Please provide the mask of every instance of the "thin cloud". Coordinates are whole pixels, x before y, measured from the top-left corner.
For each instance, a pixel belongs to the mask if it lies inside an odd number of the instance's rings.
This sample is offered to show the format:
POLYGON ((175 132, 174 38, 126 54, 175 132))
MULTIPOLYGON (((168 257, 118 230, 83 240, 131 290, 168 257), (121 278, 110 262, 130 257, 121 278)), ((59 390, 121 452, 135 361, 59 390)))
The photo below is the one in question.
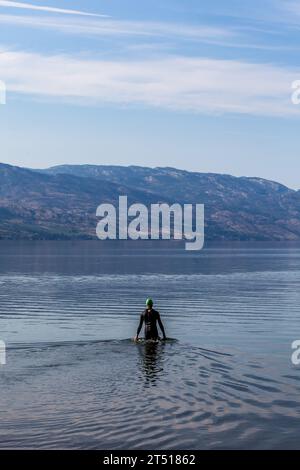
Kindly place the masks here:
POLYGON ((90 13, 82 11, 66 9, 44 6, 40 6, 28 3, 9 1, 0 0, 0 7, 5 7, 22 9, 31 10, 42 11, 50 13, 54 13, 74 15, 87 16, 98 17, 96 16, 104 17, 108 17, 105 15, 101 15, 93 13, 90 13))
POLYGON ((45 98, 59 101, 64 100, 92 105, 113 104, 119 106, 130 105, 206 114, 238 113, 252 115, 285 116, 299 115, 299 108, 291 104, 291 84, 299 74, 300 70, 288 70, 266 64, 255 64, 230 60, 219 60, 203 58, 174 57, 168 56, 157 60, 123 61, 88 60, 83 58, 63 55, 45 56, 35 53, 9 51, 0 53, 0 75, 7 84, 8 95, 13 92, 27 95, 38 98, 45 98))
MULTIPOLYGON (((53 18, 42 16, 27 16, 4 14, 0 14, 0 23, 23 27, 43 29, 62 33, 86 36, 113 37, 119 37, 124 36, 151 39, 179 39, 187 41, 201 42, 210 45, 224 48, 270 50, 272 51, 291 50, 299 50, 298 46, 274 46, 258 42, 248 42, 249 36, 244 34, 247 28, 237 28, 233 29, 201 25, 197 26, 193 26, 182 23, 156 22, 144 21, 113 20, 109 18, 90 18, 86 19, 57 17, 53 18)), ((140 45, 136 44, 136 50, 140 45)))
POLYGON ((271 7, 269 13, 270 17, 269 20, 273 20, 274 23, 280 23, 281 27, 284 25, 286 27, 292 27, 296 28, 299 26, 300 6, 300 0, 272 0, 271 7))
POLYGON ((58 17, 53 18, 38 16, 22 16, 16 15, 0 14, 0 23, 44 29, 48 29, 70 34, 108 36, 138 36, 161 37, 178 37, 188 39, 199 39, 203 40, 207 38, 232 38, 235 34, 224 28, 201 26, 197 27, 193 27, 189 25, 158 22, 136 21, 122 21, 107 19, 93 19, 85 20, 60 18, 58 17))
POLYGON ((298 1, 288 1, 283 4, 282 3, 282 8, 294 15, 300 16, 300 2, 298 1))

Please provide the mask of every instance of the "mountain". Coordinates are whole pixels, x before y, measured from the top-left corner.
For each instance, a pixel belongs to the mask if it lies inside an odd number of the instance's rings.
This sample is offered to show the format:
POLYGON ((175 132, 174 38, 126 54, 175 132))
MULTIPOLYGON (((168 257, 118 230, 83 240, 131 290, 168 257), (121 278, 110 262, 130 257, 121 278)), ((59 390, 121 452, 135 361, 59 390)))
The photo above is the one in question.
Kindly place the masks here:
POLYGON ((124 185, 97 179, 81 177, 65 174, 48 174, 8 165, 0 164, 0 239, 90 239, 95 237, 95 230, 97 222, 96 215, 96 209, 100 203, 105 202, 117 205, 119 194, 128 194, 129 203, 141 200, 146 204, 157 201, 158 196, 148 195, 133 188, 129 188, 124 185))
POLYGON ((95 214, 97 206, 104 202, 117 203, 119 195, 128 195, 129 203, 138 202, 148 205, 156 202, 179 203, 205 203, 206 239, 213 240, 300 240, 300 191, 294 191, 278 183, 258 178, 234 177, 229 175, 198 173, 169 168, 157 168, 80 165, 64 165, 37 171, 0 164, 0 238, 17 239, 85 239, 94 238, 97 221, 95 214))

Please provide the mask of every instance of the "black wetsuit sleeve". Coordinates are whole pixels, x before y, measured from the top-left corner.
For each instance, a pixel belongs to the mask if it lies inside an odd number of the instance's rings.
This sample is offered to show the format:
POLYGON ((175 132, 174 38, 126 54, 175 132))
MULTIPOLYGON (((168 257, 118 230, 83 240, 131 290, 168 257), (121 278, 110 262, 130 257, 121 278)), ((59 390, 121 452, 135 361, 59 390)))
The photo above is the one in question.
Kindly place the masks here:
POLYGON ((166 338, 165 330, 163 324, 161 320, 160 314, 157 311, 157 319, 158 323, 163 335, 163 338, 166 338))
POLYGON ((144 319, 144 314, 141 314, 140 318, 140 322, 137 330, 137 335, 138 337, 140 333, 143 325, 144 319))

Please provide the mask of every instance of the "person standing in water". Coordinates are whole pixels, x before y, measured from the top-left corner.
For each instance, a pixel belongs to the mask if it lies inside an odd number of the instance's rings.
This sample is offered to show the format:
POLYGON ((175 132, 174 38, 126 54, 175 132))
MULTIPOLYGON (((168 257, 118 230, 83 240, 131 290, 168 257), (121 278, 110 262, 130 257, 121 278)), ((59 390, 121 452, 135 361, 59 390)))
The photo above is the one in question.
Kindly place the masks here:
POLYGON ((141 315, 136 337, 133 339, 138 342, 139 337, 143 324, 145 324, 145 340, 158 340, 159 338, 157 324, 158 323, 163 335, 163 340, 167 340, 163 324, 161 320, 159 312, 153 309, 153 301, 149 297, 146 301, 146 309, 141 315))

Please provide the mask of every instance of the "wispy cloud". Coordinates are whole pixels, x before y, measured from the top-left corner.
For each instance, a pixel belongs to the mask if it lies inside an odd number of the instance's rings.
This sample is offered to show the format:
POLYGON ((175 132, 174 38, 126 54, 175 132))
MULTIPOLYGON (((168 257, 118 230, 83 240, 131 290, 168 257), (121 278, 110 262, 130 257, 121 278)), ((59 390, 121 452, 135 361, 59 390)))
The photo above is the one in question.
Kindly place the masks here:
POLYGON ((287 11, 294 15, 300 16, 300 2, 298 1, 293 0, 291 1, 287 1, 282 4, 282 8, 287 11))
POLYGON ((279 32, 282 28, 291 26, 298 28, 299 24, 300 10, 300 0, 268 0, 271 2, 266 21, 272 21, 280 25, 279 32))
POLYGON ((228 29, 219 27, 199 26, 198 27, 189 25, 163 22, 135 21, 122 21, 107 19, 89 19, 88 21, 81 19, 69 19, 57 17, 53 18, 38 16, 24 16, 18 15, 0 14, 0 23, 22 26, 48 29, 58 31, 64 33, 88 35, 109 36, 124 36, 173 37, 178 37, 188 39, 213 39, 232 38, 236 35, 228 29))
POLYGON ((41 11, 51 13, 68 14, 72 15, 91 16, 97 17, 98 16, 106 17, 106 15, 99 15, 94 13, 90 13, 82 11, 68 9, 64 9, 46 6, 37 5, 29 3, 18 2, 12 1, 8 1, 0 0, 0 7, 5 7, 21 9, 41 11))
MULTIPOLYGON (((222 48, 237 49, 253 49, 265 51, 285 51, 298 50, 300 46, 294 45, 275 45, 262 41, 257 37, 253 41, 253 28, 236 28, 203 25, 195 26, 183 23, 141 21, 115 20, 109 17, 105 18, 74 18, 57 16, 53 17, 36 15, 26 15, 0 14, 0 24, 4 24, 23 27, 42 29, 67 34, 90 37, 108 37, 117 38, 122 37, 135 38, 149 40, 181 40, 181 47, 186 41, 206 44, 222 48)), ((140 42, 133 47, 132 44, 128 44, 128 48, 139 50, 140 42)), ((160 49, 164 49, 165 43, 160 42, 160 49)), ((146 48, 146 43, 141 47, 146 48)), ((153 48, 153 44, 147 47, 153 48)), ((155 47, 158 48, 157 42, 155 47)))
POLYGON ((140 105, 151 107, 200 113, 243 113, 253 115, 287 116, 299 114, 299 109, 291 104, 290 97, 290 85, 300 74, 300 70, 288 70, 270 65, 256 64, 230 60, 214 60, 203 58, 167 57, 157 60, 133 61, 118 61, 88 60, 83 58, 63 55, 45 56, 39 54, 11 51, 0 53, 0 75, 6 82, 9 93, 15 92, 35 96, 51 98, 55 100, 62 99, 96 104, 111 103, 119 105, 140 105))

